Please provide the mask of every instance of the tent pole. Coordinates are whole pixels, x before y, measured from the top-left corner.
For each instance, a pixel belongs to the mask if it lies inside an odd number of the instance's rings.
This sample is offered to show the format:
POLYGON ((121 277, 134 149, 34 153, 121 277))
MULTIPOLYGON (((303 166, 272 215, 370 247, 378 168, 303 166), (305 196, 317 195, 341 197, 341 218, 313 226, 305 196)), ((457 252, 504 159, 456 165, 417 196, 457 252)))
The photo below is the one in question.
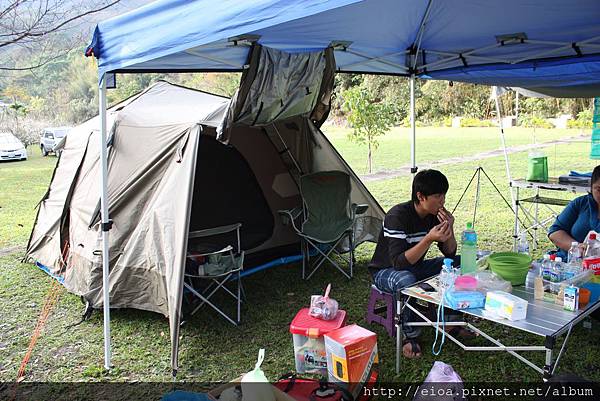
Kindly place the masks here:
POLYGON ((101 180, 101 219, 102 241, 102 257, 103 279, 103 298, 104 332, 104 357, 105 361, 104 366, 107 370, 111 368, 110 314, 109 287, 109 231, 110 227, 108 214, 107 183, 107 124, 106 79, 106 74, 100 76, 99 96, 100 132, 100 138, 101 180))
POLYGON ((411 172, 413 175, 417 173, 416 160, 416 131, 415 108, 415 75, 413 74, 410 78, 410 114, 411 130, 412 134, 411 139, 411 172))
POLYGON ((515 222, 513 236, 513 246, 516 250, 516 245, 517 237, 519 230, 519 225, 517 217, 518 209, 517 211, 518 206, 515 199, 515 196, 512 185, 512 177, 511 177, 509 161, 502 121, 501 111, 500 106, 498 93, 495 86, 493 90, 497 116, 499 125, 502 144, 505 161, 505 165, 507 177, 509 182, 509 186, 511 197, 511 201, 513 209, 513 213, 515 214, 515 222))

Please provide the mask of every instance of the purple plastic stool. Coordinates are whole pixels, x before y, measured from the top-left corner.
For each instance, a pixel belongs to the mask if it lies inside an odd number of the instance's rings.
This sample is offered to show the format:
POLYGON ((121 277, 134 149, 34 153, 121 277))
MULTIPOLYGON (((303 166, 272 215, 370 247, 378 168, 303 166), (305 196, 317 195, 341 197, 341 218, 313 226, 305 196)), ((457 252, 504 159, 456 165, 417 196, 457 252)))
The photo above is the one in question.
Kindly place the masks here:
POLYGON ((366 319, 367 323, 377 323, 383 325, 390 336, 395 338, 394 309, 394 298, 393 294, 384 292, 379 289, 374 285, 372 285, 367 308, 366 319), (386 306, 377 306, 378 301, 383 301, 386 306), (379 314, 385 310, 385 315, 379 314))

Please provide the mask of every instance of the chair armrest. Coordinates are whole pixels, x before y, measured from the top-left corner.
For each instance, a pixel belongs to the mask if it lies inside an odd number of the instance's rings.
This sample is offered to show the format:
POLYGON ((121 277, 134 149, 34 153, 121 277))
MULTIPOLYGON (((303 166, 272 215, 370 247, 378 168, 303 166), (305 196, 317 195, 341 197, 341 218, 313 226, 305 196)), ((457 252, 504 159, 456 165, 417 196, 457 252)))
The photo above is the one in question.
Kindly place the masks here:
POLYGON ((353 203, 351 206, 353 216, 364 214, 367 210, 368 209, 368 205, 366 204, 357 204, 353 203))
POLYGON ((212 252, 194 253, 188 252, 187 257, 196 257, 203 256, 216 255, 221 253, 225 253, 234 250, 233 246, 229 245, 219 250, 213 251, 212 252))
POLYGON ((299 230, 296 226, 295 221, 301 216, 303 211, 302 208, 297 207, 292 209, 286 210, 278 210, 278 214, 281 216, 283 224, 288 226, 291 222, 292 227, 297 231, 299 230))
POLYGON ((237 230, 241 227, 242 223, 236 223, 230 225, 200 230, 194 231, 189 232, 188 237, 189 239, 206 237, 231 232, 237 230))

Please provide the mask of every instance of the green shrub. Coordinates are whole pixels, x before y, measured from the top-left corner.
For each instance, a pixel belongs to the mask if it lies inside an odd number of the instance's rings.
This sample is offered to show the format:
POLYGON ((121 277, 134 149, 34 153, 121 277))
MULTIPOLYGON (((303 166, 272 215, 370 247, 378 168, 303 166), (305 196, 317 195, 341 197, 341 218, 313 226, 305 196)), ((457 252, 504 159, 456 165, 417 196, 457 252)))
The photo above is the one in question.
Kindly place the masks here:
POLYGON ((465 117, 461 119, 461 127, 491 127, 495 125, 490 121, 488 120, 480 120, 476 118, 466 117, 465 117))
POLYGON ((577 115, 577 119, 567 121, 567 126, 568 128, 591 129, 593 126, 593 114, 591 109, 587 109, 582 111, 577 115))
POLYGON ((525 116, 520 117, 519 121, 520 125, 524 127, 535 128, 553 128, 553 125, 545 119, 541 117, 537 116, 523 115, 525 116))

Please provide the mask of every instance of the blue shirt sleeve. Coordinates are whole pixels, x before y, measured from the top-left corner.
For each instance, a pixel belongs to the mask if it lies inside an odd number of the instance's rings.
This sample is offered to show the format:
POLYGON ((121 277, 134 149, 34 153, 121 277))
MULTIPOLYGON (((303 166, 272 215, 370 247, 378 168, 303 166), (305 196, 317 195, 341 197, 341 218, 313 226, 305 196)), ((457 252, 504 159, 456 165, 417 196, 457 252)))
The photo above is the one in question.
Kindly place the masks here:
POLYGON ((559 215, 548 231, 548 235, 560 230, 564 231, 570 235, 573 227, 581 212, 583 202, 586 200, 586 195, 575 199, 571 201, 559 215))

